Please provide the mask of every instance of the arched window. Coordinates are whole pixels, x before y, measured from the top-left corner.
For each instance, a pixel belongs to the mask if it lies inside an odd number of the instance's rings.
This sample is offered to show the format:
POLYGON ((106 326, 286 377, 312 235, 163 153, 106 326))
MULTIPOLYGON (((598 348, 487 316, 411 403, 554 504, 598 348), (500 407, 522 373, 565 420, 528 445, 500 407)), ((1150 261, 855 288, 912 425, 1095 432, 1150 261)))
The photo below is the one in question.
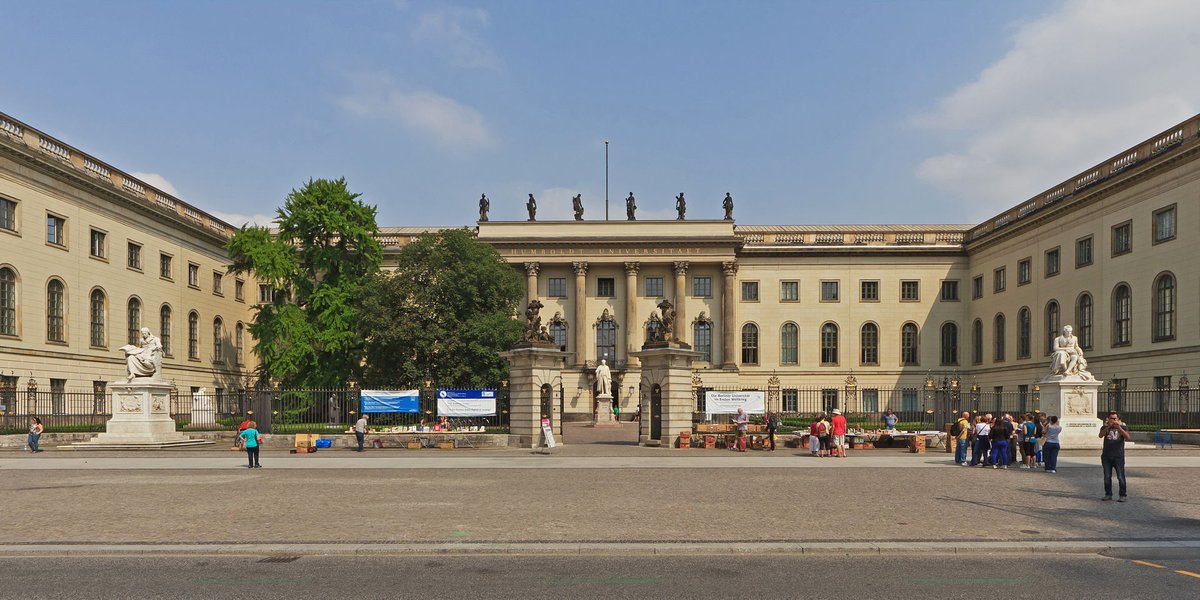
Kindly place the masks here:
POLYGON ((90 345, 94 347, 104 347, 106 342, 105 335, 105 315, 106 311, 105 307, 106 301, 104 291, 97 289, 92 291, 90 299, 90 345))
POLYGON ((950 322, 943 324, 941 331, 941 365, 958 365, 958 331, 956 323, 950 322))
POLYGON ((54 279, 47 284, 47 340, 54 342, 65 342, 65 286, 60 280, 54 279))
POLYGON ((712 363, 712 323, 707 321, 696 321, 693 326, 693 336, 694 344, 693 349, 702 354, 701 360, 712 363))
POLYGON ((16 288, 17 279, 16 274, 12 269, 5 267, 0 269, 0 335, 17 336, 17 326, 16 303, 17 299, 16 288))
POLYGON ((223 347, 223 322, 220 317, 216 317, 213 322, 213 361, 219 363, 224 362, 223 347))
POLYGON ((164 355, 168 356, 172 356, 171 343, 171 321, 172 313, 169 305, 164 304, 160 310, 160 316, 159 335, 163 348, 164 355))
POLYGON ((242 322, 237 322, 235 330, 236 360, 238 365, 245 365, 244 356, 244 326, 242 322))
POLYGON ((1153 320, 1154 341, 1163 341, 1175 339, 1175 318, 1176 288, 1174 276, 1170 273, 1164 273, 1155 280, 1154 289, 1153 320))
POLYGON ((1047 355, 1053 351, 1054 339, 1059 335, 1060 325, 1060 309, 1057 300, 1052 300, 1047 303, 1045 311, 1046 341, 1045 351, 1047 355))
POLYGON ((972 360, 974 364, 981 364, 983 360, 983 325, 981 319, 977 319, 973 321, 972 330, 972 360))
POLYGON ((128 302, 127 313, 128 344, 137 346, 140 342, 141 314, 141 303, 139 299, 135 297, 131 297, 128 302))
POLYGON ((1132 296, 1130 287, 1124 283, 1116 285, 1113 294, 1113 346, 1123 346, 1131 343, 1132 296))
POLYGON ((1031 357, 1031 312, 1027 307, 1023 307, 1019 310, 1018 317, 1018 341, 1017 358, 1019 359, 1031 357))
POLYGON ((596 327, 597 337, 596 345, 597 351, 597 361, 604 360, 611 364, 616 360, 616 322, 610 318, 606 320, 603 319, 598 322, 596 327))
POLYGON ((878 346, 879 342, 878 327, 875 323, 866 323, 861 327, 860 338, 861 353, 860 362, 864 365, 878 365, 878 346))
POLYGON ((567 343, 567 325, 563 322, 551 322, 549 328, 549 332, 555 344, 560 350, 565 351, 567 343))
POLYGON ((1078 297, 1076 305, 1075 326, 1075 332, 1081 348, 1086 349, 1091 349, 1093 342, 1093 301, 1090 293, 1084 292, 1078 297))
POLYGON ((198 330, 199 317, 198 313, 194 311, 189 313, 188 318, 188 359, 199 360, 198 330))
POLYGON ((794 365, 798 364, 798 327, 793 323, 786 323, 781 327, 780 344, 780 363, 786 365, 794 365))
POLYGON ((830 366, 839 364, 839 329, 837 325, 833 323, 824 323, 821 328, 821 364, 830 366))
POLYGON ((748 323, 743 326, 741 331, 742 349, 742 358, 741 362, 744 364, 758 364, 759 360, 758 355, 758 329, 756 325, 748 323))
POLYGON ((1001 362, 1005 360, 1005 318, 1003 314, 996 314, 994 321, 994 351, 993 362, 1001 362))
POLYGON ((918 329, 915 323, 907 323, 902 326, 901 333, 901 361, 903 366, 914 366, 919 365, 918 329))

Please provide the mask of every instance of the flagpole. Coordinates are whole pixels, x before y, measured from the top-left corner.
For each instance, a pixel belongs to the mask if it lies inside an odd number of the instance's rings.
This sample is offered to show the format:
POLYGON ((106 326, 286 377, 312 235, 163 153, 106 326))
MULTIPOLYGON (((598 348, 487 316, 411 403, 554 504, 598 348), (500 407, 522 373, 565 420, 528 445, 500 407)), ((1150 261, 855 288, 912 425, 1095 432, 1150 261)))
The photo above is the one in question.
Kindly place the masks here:
POLYGON ((608 152, 609 140, 604 140, 605 148, 605 221, 609 220, 609 167, 608 152))

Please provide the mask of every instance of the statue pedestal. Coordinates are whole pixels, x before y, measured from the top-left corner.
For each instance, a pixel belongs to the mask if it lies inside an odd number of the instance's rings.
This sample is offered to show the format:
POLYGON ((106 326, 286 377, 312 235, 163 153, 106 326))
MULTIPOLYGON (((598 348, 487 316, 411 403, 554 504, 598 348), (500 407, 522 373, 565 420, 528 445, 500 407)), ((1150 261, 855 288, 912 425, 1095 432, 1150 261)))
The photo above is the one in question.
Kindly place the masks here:
POLYGON ((191 438, 175 431, 175 421, 170 415, 171 404, 170 395, 171 384, 159 380, 135 379, 132 383, 120 382, 110 383, 108 388, 112 393, 112 417, 107 423, 105 432, 86 442, 71 444, 67 448, 79 450, 92 449, 156 449, 187 446, 212 445, 211 441, 191 438))
POLYGON ((598 406, 595 420, 593 424, 594 427, 617 427, 619 424, 613 411, 613 398, 611 394, 602 394, 597 397, 598 406))
POLYGON ((214 400, 212 396, 205 394, 197 394, 192 397, 191 421, 188 427, 207 426, 216 425, 215 414, 214 400))
MULTIPOLYGON (((510 363, 509 392, 509 418, 510 436, 515 437, 519 446, 525 448, 539 448, 545 445, 541 423, 543 415, 550 420, 551 431, 555 433, 561 432, 561 415, 555 399, 561 385, 561 371, 568 354, 555 348, 536 345, 520 344, 511 351, 498 353, 510 363)), ((563 440, 555 438, 555 442, 560 446, 563 440)))
POLYGON ((630 354, 639 358, 642 366, 641 385, 641 420, 639 436, 639 443, 645 445, 664 445, 673 448, 678 445, 681 432, 691 432, 694 403, 691 380, 692 373, 691 362, 703 354, 691 350, 684 344, 670 343, 646 344, 641 351, 630 354))
POLYGON ((1041 406, 1042 412, 1049 415, 1057 415, 1062 428, 1060 439, 1061 449, 1101 449, 1104 441, 1098 436, 1103 422, 1097 416, 1097 406, 1098 392, 1103 386, 1103 382, 1083 380, 1077 377, 1052 376, 1039 382, 1041 406))

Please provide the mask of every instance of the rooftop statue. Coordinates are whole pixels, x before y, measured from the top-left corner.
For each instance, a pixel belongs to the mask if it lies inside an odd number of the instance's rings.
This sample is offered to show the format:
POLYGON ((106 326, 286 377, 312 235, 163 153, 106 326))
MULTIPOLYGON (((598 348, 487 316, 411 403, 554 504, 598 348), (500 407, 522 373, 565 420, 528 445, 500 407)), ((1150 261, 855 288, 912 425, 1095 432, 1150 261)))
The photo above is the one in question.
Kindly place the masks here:
POLYGON ((728 191, 723 201, 724 216, 724 220, 733 220, 733 212, 734 204, 731 196, 728 191))
POLYGON ((578 194, 572 198, 572 202, 574 213, 574 217, 576 221, 582 221, 583 219, 584 210, 581 197, 581 194, 578 194))
POLYGON ((636 201, 634 196, 631 191, 626 199, 626 206, 627 220, 631 221, 636 220, 635 214, 636 208, 636 201))
POLYGON ((528 198, 526 207, 528 212, 528 222, 536 221, 536 217, 537 203, 532 193, 528 194, 528 198))
POLYGON ((483 194, 479 201, 479 221, 484 222, 488 221, 488 212, 490 209, 490 202, 485 193, 483 194))
POLYGON ((682 191, 676 198, 676 209, 678 213, 677 220, 685 220, 686 206, 686 201, 684 197, 684 193, 682 191))

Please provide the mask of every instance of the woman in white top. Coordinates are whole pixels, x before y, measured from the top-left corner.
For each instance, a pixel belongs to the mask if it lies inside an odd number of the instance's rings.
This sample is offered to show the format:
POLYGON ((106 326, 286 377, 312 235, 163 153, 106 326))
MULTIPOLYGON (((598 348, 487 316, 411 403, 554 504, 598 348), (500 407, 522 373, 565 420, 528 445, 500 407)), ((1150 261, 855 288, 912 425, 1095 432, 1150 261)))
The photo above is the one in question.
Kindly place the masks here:
POLYGON ((990 450, 990 443, 989 439, 990 429, 990 424, 985 418, 977 416, 973 428, 975 442, 973 448, 971 466, 985 466, 986 459, 990 450))
POLYGON ((1056 415, 1049 416, 1049 423, 1046 428, 1045 442, 1043 449, 1043 461, 1046 472, 1051 473, 1056 473, 1057 460, 1061 446, 1060 445, 1060 436, 1062 428, 1056 415))

